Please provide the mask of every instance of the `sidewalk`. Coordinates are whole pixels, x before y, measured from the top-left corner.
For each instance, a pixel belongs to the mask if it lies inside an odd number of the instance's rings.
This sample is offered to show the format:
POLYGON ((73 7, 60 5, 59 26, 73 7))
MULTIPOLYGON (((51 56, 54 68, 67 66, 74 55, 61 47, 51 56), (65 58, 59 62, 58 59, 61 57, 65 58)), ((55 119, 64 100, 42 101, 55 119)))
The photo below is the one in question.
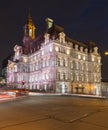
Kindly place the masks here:
MULTIPOLYGON (((41 93, 29 92, 29 95, 27 96, 69 96, 76 97, 87 98, 100 99, 108 99, 105 97, 93 95, 89 95, 79 94, 73 94, 63 93, 65 94, 57 93, 41 93)), ((24 97, 27 97, 25 96, 16 96, 4 94, 1 94, 0 97, 0 102, 4 102, 11 101, 18 99, 20 99, 24 97)))
POLYGON ((32 96, 46 96, 44 95, 51 96, 67 96, 80 97, 88 98, 92 98, 105 99, 106 97, 94 95, 80 94, 75 94, 61 93, 41 93, 29 92, 29 95, 32 96))
POLYGON ((13 96, 7 95, 0 95, 0 103, 4 102, 13 101, 18 99, 22 99, 23 98, 27 96, 15 96, 11 95, 13 96))

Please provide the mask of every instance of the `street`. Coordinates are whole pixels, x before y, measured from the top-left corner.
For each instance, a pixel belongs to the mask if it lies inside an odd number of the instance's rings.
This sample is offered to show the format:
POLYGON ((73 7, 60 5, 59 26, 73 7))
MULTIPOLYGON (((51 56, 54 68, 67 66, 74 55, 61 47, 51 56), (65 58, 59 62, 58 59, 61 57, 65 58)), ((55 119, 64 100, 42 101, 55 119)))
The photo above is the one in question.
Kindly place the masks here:
POLYGON ((0 103, 0 130, 50 130, 89 130, 93 129, 94 130, 108 130, 108 100, 103 99, 83 98, 68 96, 29 96, 20 99, 14 100, 12 100, 8 102, 0 103))

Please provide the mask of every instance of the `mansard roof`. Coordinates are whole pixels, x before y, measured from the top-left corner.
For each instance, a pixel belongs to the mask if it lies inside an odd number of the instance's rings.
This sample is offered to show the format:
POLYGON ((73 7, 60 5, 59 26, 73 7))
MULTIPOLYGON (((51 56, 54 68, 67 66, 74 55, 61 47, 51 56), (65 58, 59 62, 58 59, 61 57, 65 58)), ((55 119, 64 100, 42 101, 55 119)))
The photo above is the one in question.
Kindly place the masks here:
MULTIPOLYGON (((40 44, 44 42, 44 34, 46 33, 49 33, 50 35, 50 39, 56 38, 55 39, 59 38, 59 33, 64 32, 64 28, 60 26, 54 24, 51 28, 46 30, 45 33, 42 33, 42 34, 38 36, 35 40, 35 44, 38 46, 42 46, 40 44)), ((68 37, 67 35, 66 37, 66 41, 68 42, 72 42, 74 46, 76 43, 77 45, 82 46, 85 48, 88 48, 90 50, 97 45, 93 42, 90 42, 86 43, 80 42, 68 37)))
MULTIPOLYGON (((32 41, 30 41, 30 46, 33 51, 31 52, 34 52, 40 49, 41 48, 41 44, 44 43, 44 37, 45 33, 51 34, 49 35, 50 37, 50 39, 59 39, 59 34, 62 32, 64 32, 64 28, 60 26, 53 23, 53 19, 51 22, 52 22, 52 25, 49 29, 48 24, 45 31, 46 32, 43 32, 39 35, 32 41)), ((73 44, 73 48, 76 44, 80 47, 81 46, 85 48, 88 48, 89 52, 96 46, 94 42, 90 42, 86 43, 80 42, 68 37, 67 34, 65 37, 66 41, 72 43, 73 44)))
POLYGON ((55 24, 51 27, 53 28, 47 29, 47 33, 48 33, 53 36, 55 36, 55 38, 59 36, 57 35, 62 32, 64 32, 64 28, 58 25, 55 25, 55 24))
POLYGON ((56 39, 59 38, 59 34, 60 32, 64 32, 64 28, 60 26, 56 25, 53 25, 53 27, 49 29, 46 29, 46 31, 41 33, 41 34, 37 36, 35 40, 31 43, 33 48, 34 47, 35 47, 35 51, 39 49, 40 49, 41 45, 44 41, 44 37, 45 33, 49 33, 50 35, 50 39, 54 39, 52 38, 56 39))

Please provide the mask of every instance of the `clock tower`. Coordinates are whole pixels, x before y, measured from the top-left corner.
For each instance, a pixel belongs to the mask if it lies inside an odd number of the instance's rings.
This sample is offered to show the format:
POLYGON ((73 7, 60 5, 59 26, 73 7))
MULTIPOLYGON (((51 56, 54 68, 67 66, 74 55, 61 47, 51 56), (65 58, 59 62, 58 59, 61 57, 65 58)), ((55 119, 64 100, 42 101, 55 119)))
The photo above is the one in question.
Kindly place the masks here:
POLYGON ((24 51, 25 55, 26 54, 30 53, 30 49, 31 47, 30 48, 31 44, 30 46, 31 42, 33 42, 35 38, 35 30, 36 28, 32 20, 30 13, 30 10, 29 12, 28 18, 27 22, 24 27, 24 35, 23 39, 24 51))

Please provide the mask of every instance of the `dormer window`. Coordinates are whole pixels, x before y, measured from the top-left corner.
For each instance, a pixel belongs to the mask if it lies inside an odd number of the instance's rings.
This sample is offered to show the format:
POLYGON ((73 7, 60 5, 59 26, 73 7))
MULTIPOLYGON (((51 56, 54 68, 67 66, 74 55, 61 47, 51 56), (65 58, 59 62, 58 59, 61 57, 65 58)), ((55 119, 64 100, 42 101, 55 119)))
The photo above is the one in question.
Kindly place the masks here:
POLYGON ((81 45, 80 50, 82 53, 83 51, 83 47, 81 45))
POLYGON ((75 48, 75 50, 78 51, 78 45, 76 43, 75 48))
POLYGON ((89 52, 88 51, 87 47, 86 49, 85 47, 85 53, 89 52))
POLYGON ((98 47, 94 47, 94 53, 97 54, 98 52, 98 47))
POLYGON ((59 37, 60 43, 65 43, 65 35, 62 31, 60 34, 59 32, 59 37))
POLYGON ((45 40, 45 44, 49 42, 49 38, 50 34, 46 33, 44 36, 45 40))

